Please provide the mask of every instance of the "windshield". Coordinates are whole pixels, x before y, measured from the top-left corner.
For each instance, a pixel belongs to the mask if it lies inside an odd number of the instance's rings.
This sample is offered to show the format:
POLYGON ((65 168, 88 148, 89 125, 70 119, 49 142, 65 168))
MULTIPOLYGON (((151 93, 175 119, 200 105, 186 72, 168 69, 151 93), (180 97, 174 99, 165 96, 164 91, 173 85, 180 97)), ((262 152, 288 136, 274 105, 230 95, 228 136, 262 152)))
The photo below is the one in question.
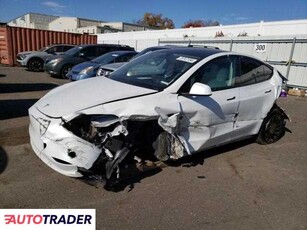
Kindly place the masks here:
POLYGON ((97 63, 102 64, 107 64, 113 62, 114 60, 115 59, 120 56, 120 54, 112 52, 111 53, 107 53, 96 58, 91 61, 97 63))
POLYGON ((81 48, 82 50, 82 46, 78 46, 73 48, 72 48, 65 52, 64 54, 66 55, 73 56, 77 53, 78 53, 81 48))
POLYGON ((121 68, 112 73, 110 76, 111 79, 115 80, 129 84, 143 87, 158 90, 162 90, 167 87, 177 79, 184 73, 201 59, 201 57, 179 50, 165 49, 163 50, 149 53, 142 56, 136 59, 125 65, 121 68))
POLYGON ((134 55, 133 59, 139 58, 138 57, 150 52, 157 51, 157 50, 166 49, 166 48, 162 46, 160 47, 150 47, 145 49, 140 52, 135 56, 134 55))

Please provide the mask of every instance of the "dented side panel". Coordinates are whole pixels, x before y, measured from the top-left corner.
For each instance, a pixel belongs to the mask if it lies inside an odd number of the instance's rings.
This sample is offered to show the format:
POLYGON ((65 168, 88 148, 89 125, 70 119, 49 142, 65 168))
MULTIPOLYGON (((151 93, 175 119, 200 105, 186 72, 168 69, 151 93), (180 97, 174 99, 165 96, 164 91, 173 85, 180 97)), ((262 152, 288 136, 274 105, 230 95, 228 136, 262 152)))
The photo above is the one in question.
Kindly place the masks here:
POLYGON ((187 142, 189 147, 189 152, 199 151, 204 149, 232 139, 232 135, 231 134, 234 128, 234 122, 235 122, 239 106, 239 89, 236 88, 213 92, 212 96, 180 96, 178 98, 183 115, 181 121, 181 136, 183 136, 187 142), (226 100, 230 98, 232 100, 226 100))
POLYGON ((238 115, 236 124, 235 129, 235 136, 240 137, 244 136, 257 134, 261 126, 263 120, 271 109, 275 103, 281 92, 282 80, 274 69, 274 74, 272 78, 268 81, 263 82, 247 86, 240 87, 240 103, 238 115))

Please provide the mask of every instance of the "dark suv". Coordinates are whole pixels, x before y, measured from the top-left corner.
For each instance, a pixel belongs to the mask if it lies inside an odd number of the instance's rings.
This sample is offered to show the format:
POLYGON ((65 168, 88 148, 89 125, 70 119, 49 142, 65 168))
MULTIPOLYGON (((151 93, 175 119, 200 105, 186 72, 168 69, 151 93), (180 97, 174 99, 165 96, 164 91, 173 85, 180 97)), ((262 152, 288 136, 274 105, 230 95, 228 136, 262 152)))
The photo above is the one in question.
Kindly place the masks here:
POLYGON ((68 72, 74 65, 87 61, 91 60, 106 53, 113 51, 121 50, 125 50, 134 51, 134 48, 125 45, 105 44, 96 44, 94 45, 80 45, 75 47, 64 53, 64 55, 54 57, 45 61, 45 71, 54 76, 59 76, 65 79, 68 72))

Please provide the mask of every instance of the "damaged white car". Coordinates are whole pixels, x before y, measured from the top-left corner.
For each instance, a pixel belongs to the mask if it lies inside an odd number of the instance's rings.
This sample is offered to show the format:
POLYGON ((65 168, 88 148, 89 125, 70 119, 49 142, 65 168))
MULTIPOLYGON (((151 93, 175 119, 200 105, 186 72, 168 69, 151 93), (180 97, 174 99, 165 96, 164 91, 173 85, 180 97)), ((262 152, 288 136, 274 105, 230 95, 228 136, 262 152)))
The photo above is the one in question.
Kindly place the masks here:
POLYGON ((262 144, 273 143, 284 135, 287 116, 275 103, 280 94, 283 81, 283 77, 271 66, 252 57, 214 49, 185 47, 179 48, 167 49, 149 53, 136 59, 117 70, 108 78, 97 78, 66 84, 51 91, 29 109, 30 125, 29 129, 32 147, 39 158, 56 171, 70 177, 93 177, 109 179, 120 175, 121 164, 125 158, 139 154, 143 156, 153 156, 161 161, 174 160, 217 146, 253 136, 257 136, 257 142, 262 144))

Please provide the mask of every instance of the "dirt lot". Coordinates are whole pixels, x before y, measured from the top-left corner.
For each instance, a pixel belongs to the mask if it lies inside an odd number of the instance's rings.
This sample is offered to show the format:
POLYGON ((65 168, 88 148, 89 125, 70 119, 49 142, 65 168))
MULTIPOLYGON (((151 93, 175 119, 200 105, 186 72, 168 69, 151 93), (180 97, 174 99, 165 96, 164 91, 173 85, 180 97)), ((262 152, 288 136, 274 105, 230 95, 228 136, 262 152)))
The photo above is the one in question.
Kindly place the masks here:
POLYGON ((96 208, 97 229, 286 229, 307 229, 307 153, 307 103, 306 98, 290 97, 279 99, 279 103, 292 118, 292 122, 286 125, 289 130, 283 138, 275 144, 264 146, 249 141, 245 141, 212 150, 184 160, 178 164, 149 172, 132 179, 117 192, 113 192, 87 185, 81 181, 63 176, 52 170, 36 157, 29 144, 27 109, 49 90, 68 81, 50 78, 46 73, 33 73, 17 67, 0 67, 0 208, 96 208))

